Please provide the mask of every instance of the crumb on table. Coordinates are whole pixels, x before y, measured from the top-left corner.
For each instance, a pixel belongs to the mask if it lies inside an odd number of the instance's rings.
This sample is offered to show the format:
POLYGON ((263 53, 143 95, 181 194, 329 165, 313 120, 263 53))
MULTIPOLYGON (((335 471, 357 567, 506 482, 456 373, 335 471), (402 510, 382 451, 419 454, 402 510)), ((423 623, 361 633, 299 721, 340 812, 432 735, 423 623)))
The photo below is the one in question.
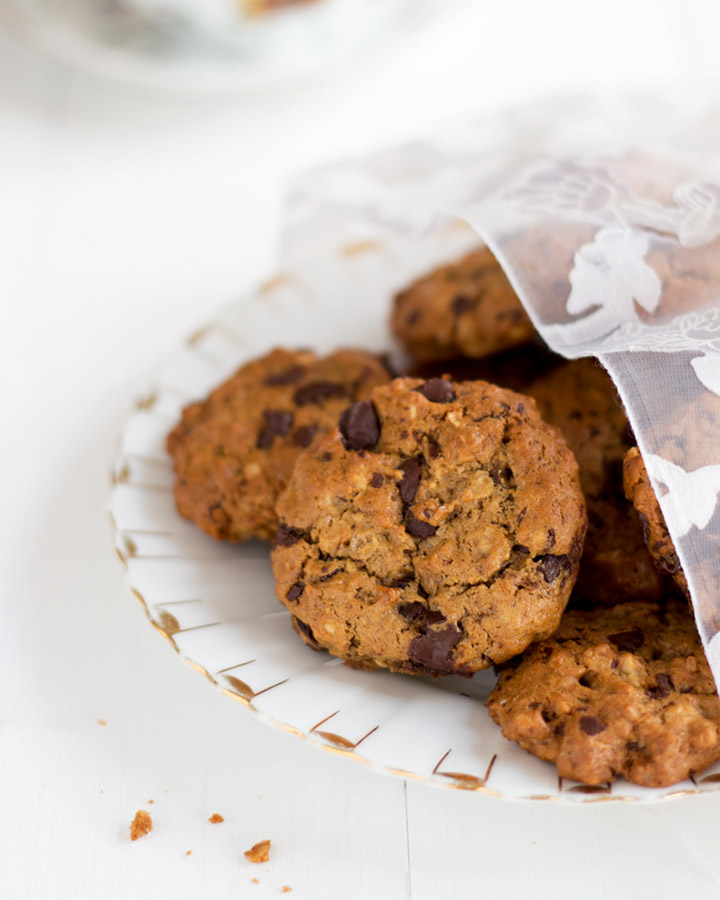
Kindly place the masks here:
POLYGON ((138 810, 130 826, 130 832, 131 840, 134 841, 152 831, 153 826, 150 814, 144 810, 138 810))
POLYGON ((102 719, 98 719, 97 721, 99 725, 104 726, 106 726, 107 723, 106 720, 102 719))
POLYGON ((254 863, 262 863, 268 861, 271 844, 271 840, 263 840, 254 844, 252 848, 244 853, 245 857, 250 861, 254 863))
POLYGON ((214 824, 216 823, 220 823, 224 822, 224 818, 221 814, 217 813, 213 813, 209 818, 209 822, 214 824))
POLYGON ((188 856, 192 854, 192 850, 187 850, 186 853, 187 857, 188 856))
POLYGON ((282 888, 282 892, 284 893, 288 893, 292 891, 292 887, 288 886, 289 885, 284 885, 282 888))
POLYGON ((251 879, 252 883, 257 884, 259 883, 259 879, 256 877, 255 877, 251 879))
POLYGON ((152 799, 148 799, 147 803, 149 804, 153 804, 154 802, 154 800, 152 799))

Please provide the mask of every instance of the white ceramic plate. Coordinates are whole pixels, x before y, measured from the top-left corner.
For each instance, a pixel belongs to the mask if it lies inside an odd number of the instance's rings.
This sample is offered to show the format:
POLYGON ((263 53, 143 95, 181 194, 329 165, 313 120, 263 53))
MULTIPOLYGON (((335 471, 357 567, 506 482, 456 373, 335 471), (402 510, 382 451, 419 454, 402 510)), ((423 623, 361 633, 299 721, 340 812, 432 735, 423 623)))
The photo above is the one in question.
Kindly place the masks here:
POLYGON ((189 95, 258 92, 292 89, 326 78, 348 61, 371 50, 410 29, 447 6, 448 0, 374 0, 364 9, 348 3, 319 4, 266 16, 228 31, 226 38, 190 27, 180 16, 167 15, 164 22, 142 13, 143 4, 135 0, 137 10, 120 0, 5 0, 0 3, 0 20, 24 41, 71 68, 133 87, 189 95))
POLYGON ((277 345, 311 346, 322 351, 348 344, 389 350, 387 319, 391 292, 422 272, 465 251, 477 239, 464 227, 456 226, 419 244, 366 242, 294 267, 236 303, 212 324, 190 338, 185 348, 167 365, 156 389, 142 400, 123 433, 122 448, 114 468, 111 508, 117 550, 126 567, 130 589, 142 602, 152 625, 166 637, 180 657, 226 694, 265 720, 321 747, 391 773, 446 787, 482 791, 509 799, 551 799, 564 802, 624 800, 650 801, 720 788, 720 764, 696 779, 665 789, 645 789, 623 782, 597 788, 559 780, 555 769, 504 739, 482 705, 495 682, 491 670, 472 677, 425 678, 348 669, 340 661, 306 646, 292 630, 289 613, 275 599, 267 545, 255 541, 241 546, 220 544, 177 515, 172 496, 173 472, 163 441, 186 403, 201 397, 245 361, 277 345))

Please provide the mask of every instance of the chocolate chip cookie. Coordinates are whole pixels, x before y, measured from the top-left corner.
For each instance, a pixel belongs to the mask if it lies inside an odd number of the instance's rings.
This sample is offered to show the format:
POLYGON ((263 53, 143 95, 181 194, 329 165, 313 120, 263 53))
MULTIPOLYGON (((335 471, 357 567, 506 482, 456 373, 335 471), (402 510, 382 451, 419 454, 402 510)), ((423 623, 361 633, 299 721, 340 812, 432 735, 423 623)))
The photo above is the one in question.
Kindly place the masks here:
POLYGON ((496 259, 487 248, 482 248, 451 264, 443 266, 424 276, 396 295, 391 321, 392 329, 406 350, 419 362, 448 359, 459 356, 482 357, 524 343, 534 335, 534 328, 496 259))
POLYGON ((640 785, 656 787, 674 784, 720 759, 720 703, 691 613, 682 601, 670 600, 665 605, 639 601, 591 611, 572 610, 565 614, 555 635, 530 647, 523 656, 503 670, 487 704, 492 719, 502 727, 503 735, 540 758, 555 762, 560 776, 595 785, 608 782, 620 776, 640 785))
POLYGON ((628 451, 624 461, 624 485, 627 498, 638 512, 640 518, 647 547, 659 570, 672 576, 689 599, 688 584, 670 536, 659 504, 640 453, 636 446, 628 451))
POLYGON ((623 459, 632 442, 627 418, 617 398, 615 387, 606 372, 593 359, 581 359, 565 363, 529 386, 528 393, 535 398, 541 413, 546 420, 560 428, 579 465, 580 481, 586 498, 588 511, 588 529, 573 604, 588 606, 621 603, 632 599, 659 600, 663 592, 663 578, 658 573, 646 548, 640 519, 625 498, 622 473, 623 459))
POLYGON ((386 668, 404 673, 469 674, 509 658, 556 628, 576 577, 586 525, 585 505, 578 481, 576 462, 557 429, 542 421, 531 399, 483 382, 454 383, 448 380, 403 378, 374 390, 370 400, 353 404, 343 413, 338 427, 301 456, 277 509, 281 522, 271 556, 279 600, 292 612, 296 629, 310 646, 324 648, 359 668, 386 668))
POLYGON ((346 406, 369 396, 374 387, 390 380, 384 365, 372 354, 356 350, 341 350, 321 359, 308 351, 275 350, 246 364, 204 401, 185 407, 181 421, 168 436, 167 447, 175 462, 176 478, 174 490, 178 511, 215 538, 239 541, 255 536, 272 540, 277 527, 275 501, 287 482, 299 454, 335 425, 341 412, 346 406))

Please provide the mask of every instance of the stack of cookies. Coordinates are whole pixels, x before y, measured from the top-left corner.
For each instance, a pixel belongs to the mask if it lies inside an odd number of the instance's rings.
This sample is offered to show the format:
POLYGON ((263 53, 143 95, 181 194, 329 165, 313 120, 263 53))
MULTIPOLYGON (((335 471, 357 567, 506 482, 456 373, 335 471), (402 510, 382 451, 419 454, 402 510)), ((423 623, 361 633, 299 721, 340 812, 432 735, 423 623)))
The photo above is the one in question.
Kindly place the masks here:
POLYGON ((344 349, 322 358, 309 351, 278 349, 243 366, 205 400, 187 407, 167 441, 176 469, 175 497, 179 512, 218 540, 241 541, 253 537, 269 540, 278 598, 289 610, 297 634, 314 650, 325 650, 360 669, 441 676, 497 667, 500 676, 486 706, 505 736, 537 756, 555 762, 561 776, 597 785, 621 776, 653 787, 674 783, 720 759, 720 704, 686 599, 687 585, 612 382, 594 360, 564 361, 545 348, 494 257, 484 248, 421 278, 395 297, 390 326, 413 361, 404 377, 393 378, 382 358, 364 349, 344 349))

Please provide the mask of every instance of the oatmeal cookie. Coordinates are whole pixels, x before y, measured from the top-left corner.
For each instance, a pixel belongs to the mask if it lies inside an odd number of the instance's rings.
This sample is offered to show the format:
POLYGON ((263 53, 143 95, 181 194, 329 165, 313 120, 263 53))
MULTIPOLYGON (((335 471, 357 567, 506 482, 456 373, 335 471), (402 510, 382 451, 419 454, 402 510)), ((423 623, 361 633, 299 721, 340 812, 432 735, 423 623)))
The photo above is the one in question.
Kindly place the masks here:
POLYGON ((659 570, 672 576, 689 599, 688 584, 669 533, 659 504, 640 453, 636 446, 628 451, 624 461, 624 483, 627 499, 632 502, 639 515, 648 549, 659 570))
POLYGON ((486 705, 505 736, 539 758, 555 762, 560 776, 594 785, 611 781, 620 776, 640 785, 655 787, 672 785, 720 759, 720 703, 691 613, 682 601, 670 600, 666 605, 637 601, 605 609, 567 612, 555 635, 530 647, 522 657, 505 667, 486 705))
POLYGON ((483 247, 460 260, 441 267, 422 277, 396 295, 391 321, 392 329, 406 350, 419 362, 447 359, 459 356, 482 357, 523 343, 531 338, 535 332, 532 324, 501 268, 489 249, 483 247))
POLYGON ((348 405, 369 396, 372 388, 390 380, 384 365, 372 354, 355 350, 340 350, 322 359, 307 351, 276 350, 246 364, 204 401, 185 407, 181 421, 168 436, 167 447, 175 462, 176 478, 174 490, 178 511, 215 538, 239 541, 255 536, 272 540, 278 525, 274 508, 276 499, 285 486, 299 454, 335 425, 342 410, 348 405))
POLYGON ((617 398, 614 385, 604 369, 590 358, 565 363, 531 385, 527 392, 535 398, 542 416, 561 430, 579 465, 580 482, 587 501, 588 529, 573 605, 611 605, 634 599, 659 600, 663 592, 663 578, 658 573, 646 548, 640 519, 624 496, 622 471, 623 459, 631 443, 629 424, 617 398))
POLYGON ((293 614, 295 627, 310 646, 326 649, 359 668, 387 668, 405 673, 468 674, 509 658, 556 628, 575 580, 586 526, 585 504, 578 484, 577 465, 558 430, 542 421, 531 399, 483 382, 452 383, 448 380, 404 378, 373 390, 371 401, 356 403, 344 412, 338 427, 301 456, 277 508, 281 523, 272 553, 277 595, 293 614))

